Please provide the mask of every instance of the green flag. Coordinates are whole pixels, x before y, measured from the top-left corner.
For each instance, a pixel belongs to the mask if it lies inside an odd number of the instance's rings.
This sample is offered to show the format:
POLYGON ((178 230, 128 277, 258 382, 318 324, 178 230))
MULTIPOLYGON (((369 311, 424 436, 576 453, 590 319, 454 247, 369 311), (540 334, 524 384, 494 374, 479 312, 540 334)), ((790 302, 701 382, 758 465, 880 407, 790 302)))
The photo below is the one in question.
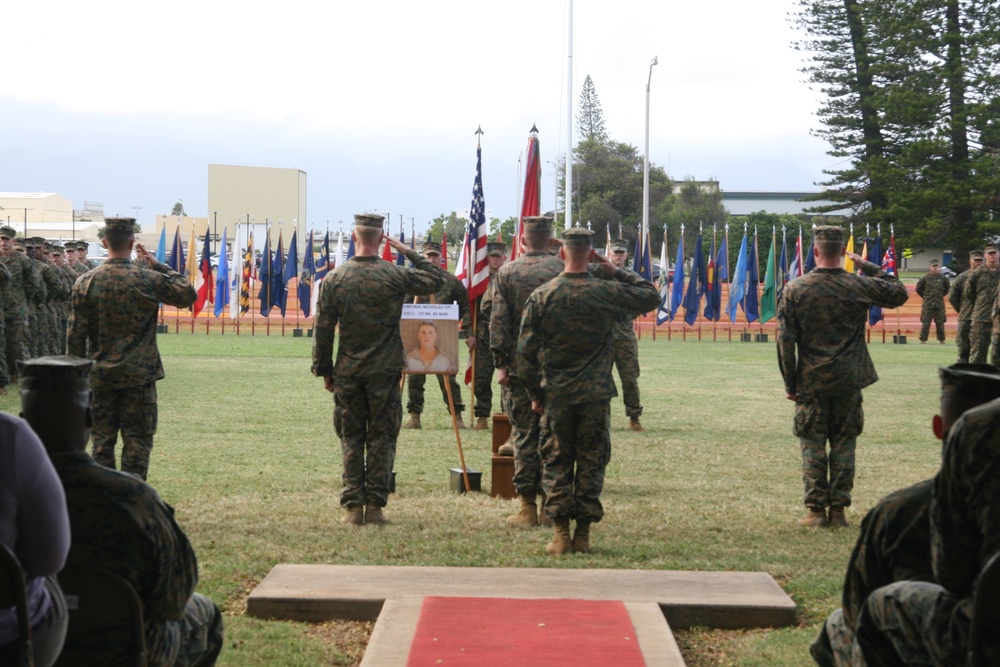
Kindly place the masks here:
POLYGON ((776 239, 773 233, 771 246, 768 257, 764 282, 764 290, 761 302, 760 312, 761 316, 760 320, 762 324, 775 317, 777 308, 776 298, 777 294, 775 279, 775 249, 776 239))

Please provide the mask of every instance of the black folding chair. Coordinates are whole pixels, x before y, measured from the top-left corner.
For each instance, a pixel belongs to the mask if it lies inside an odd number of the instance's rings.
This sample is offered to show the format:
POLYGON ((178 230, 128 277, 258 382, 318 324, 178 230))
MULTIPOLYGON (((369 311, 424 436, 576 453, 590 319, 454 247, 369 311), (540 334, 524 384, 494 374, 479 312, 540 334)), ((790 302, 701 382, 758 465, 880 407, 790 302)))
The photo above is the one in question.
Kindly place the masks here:
POLYGON ((56 666, 77 667, 84 665, 130 665, 146 667, 146 652, 142 603, 130 583, 118 575, 102 568, 68 564, 59 575, 59 581, 66 598, 69 620, 65 645, 56 666))
POLYGON ((0 650, 12 652, 15 656, 13 664, 19 667, 34 667, 26 588, 24 573, 15 554, 4 544, 0 543, 0 592, 0 608, 15 607, 19 632, 19 636, 13 646, 9 645, 0 650))
POLYGON ((1000 667, 1000 656, 994 656, 992 660, 988 660, 984 648, 986 641, 995 642, 996 631, 1000 626, 1000 551, 989 559, 975 581, 972 622, 970 630, 967 663, 968 667, 1000 667))

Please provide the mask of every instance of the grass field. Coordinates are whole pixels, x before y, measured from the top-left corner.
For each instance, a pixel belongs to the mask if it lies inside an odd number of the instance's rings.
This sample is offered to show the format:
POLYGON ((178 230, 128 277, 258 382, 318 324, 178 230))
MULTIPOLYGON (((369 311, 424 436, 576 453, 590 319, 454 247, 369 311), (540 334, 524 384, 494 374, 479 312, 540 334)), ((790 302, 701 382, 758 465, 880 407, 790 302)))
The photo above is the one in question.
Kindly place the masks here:
MULTIPOLYGON (((843 570, 863 515, 883 494, 934 474, 941 452, 928 426, 940 395, 936 367, 954 362, 954 345, 871 345, 881 381, 865 392, 866 429, 859 440, 854 505, 848 511, 850 529, 809 531, 795 524, 804 513, 797 439, 791 434, 792 404, 785 400, 773 344, 643 339, 640 343, 645 434, 629 432, 620 398, 613 401, 613 452, 603 496, 607 517, 592 530, 593 554, 554 558, 544 555, 548 530, 509 530, 504 521, 516 504, 480 494, 462 496, 448 492, 448 468, 459 466, 455 440, 435 382, 429 382, 423 431, 402 431, 396 459, 397 489, 386 511, 393 523, 382 528, 348 529, 339 524, 340 451, 331 427, 332 400, 310 373, 311 338, 186 334, 160 336, 167 378, 159 383, 160 422, 149 480, 176 511, 198 554, 201 568, 200 591, 212 597, 226 613, 226 644, 220 665, 354 665, 360 658, 371 625, 358 623, 306 624, 255 620, 245 616, 246 595, 279 563, 769 571, 800 607, 800 624, 788 629, 744 632, 694 631, 678 633, 689 665, 810 665, 807 649, 823 617, 838 606, 843 570)), ((462 431, 467 466, 483 471, 483 489, 489 489, 490 432, 462 431)), ((17 393, 0 397, 0 409, 18 413, 17 393)))

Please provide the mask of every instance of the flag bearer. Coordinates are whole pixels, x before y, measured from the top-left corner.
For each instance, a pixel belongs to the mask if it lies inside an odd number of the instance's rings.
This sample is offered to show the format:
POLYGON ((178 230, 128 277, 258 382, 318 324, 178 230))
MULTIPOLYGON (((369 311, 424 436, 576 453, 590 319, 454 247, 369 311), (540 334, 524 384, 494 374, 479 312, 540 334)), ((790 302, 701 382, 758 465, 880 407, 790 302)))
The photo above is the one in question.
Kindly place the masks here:
MULTIPOLYGON (((639 419, 643 411, 639 393, 638 380, 640 373, 637 339, 632 324, 635 316, 628 314, 616 323, 613 334, 612 353, 621 383, 626 413, 630 420, 630 428, 634 431, 644 431, 639 419)), ((609 261, 616 267, 625 270, 628 252, 627 242, 622 239, 611 240, 609 261)))
POLYGON ((489 428, 488 420, 492 411, 492 389, 494 369, 489 348, 489 329, 492 301, 488 296, 496 273, 506 261, 507 249, 503 242, 495 241, 487 244, 490 285, 487 288, 485 293, 478 298, 477 306, 480 310, 477 325, 476 337, 478 350, 475 356, 475 380, 474 393, 475 397, 474 412, 477 420, 473 430, 485 430, 489 428))

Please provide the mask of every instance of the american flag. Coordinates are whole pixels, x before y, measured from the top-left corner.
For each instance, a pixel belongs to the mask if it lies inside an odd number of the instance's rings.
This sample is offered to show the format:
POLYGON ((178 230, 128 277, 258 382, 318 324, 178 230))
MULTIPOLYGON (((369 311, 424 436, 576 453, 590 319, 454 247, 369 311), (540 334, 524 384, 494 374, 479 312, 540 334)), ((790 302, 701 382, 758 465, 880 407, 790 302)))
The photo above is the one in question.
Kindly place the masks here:
POLYGON ((881 266, 882 270, 893 275, 897 275, 896 270, 895 254, 894 245, 895 247, 894 235, 891 239, 890 244, 883 257, 881 266))
POLYGON ((467 288, 471 306, 475 308, 475 300, 484 293, 489 283, 489 270, 487 248, 489 230, 485 216, 485 206, 482 183, 481 160, 481 148, 477 145, 477 165, 471 205, 470 220, 466 233, 461 255, 462 259, 456 275, 467 288))

